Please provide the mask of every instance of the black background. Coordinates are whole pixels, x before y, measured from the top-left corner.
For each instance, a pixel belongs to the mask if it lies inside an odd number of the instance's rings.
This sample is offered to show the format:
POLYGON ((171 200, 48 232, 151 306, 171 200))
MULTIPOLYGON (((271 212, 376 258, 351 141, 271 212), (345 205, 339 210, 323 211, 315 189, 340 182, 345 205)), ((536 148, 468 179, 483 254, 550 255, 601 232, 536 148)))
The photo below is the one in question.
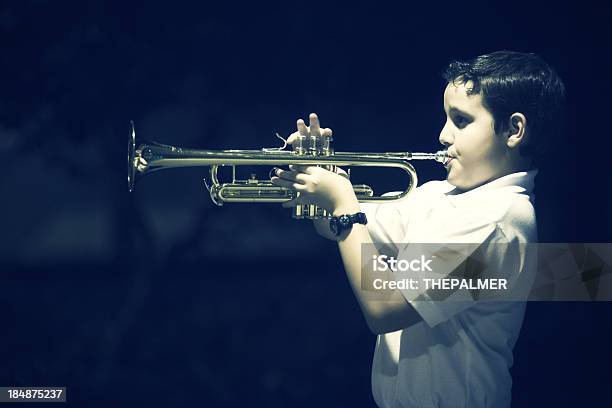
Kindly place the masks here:
MULTIPOLYGON (((145 178, 130 195, 125 182, 127 121, 135 119, 138 138, 209 149, 277 146, 274 133, 291 134, 296 119, 317 111, 324 126, 334 128, 336 150, 365 151, 436 151, 443 121, 441 72, 448 61, 502 49, 536 52, 554 66, 566 82, 568 99, 567 134, 557 137, 551 154, 541 165, 536 187, 539 233, 541 242, 610 242, 609 124, 610 58, 608 10, 593 3, 382 3, 212 2, 12 1, 0 5, 0 139, 2 212, 0 309, 3 323, 0 338, 0 385, 65 385, 73 405, 330 406, 371 406, 370 367, 375 337, 369 333, 345 278, 335 246, 317 237, 309 223, 291 220, 286 210, 274 205, 211 205, 201 182, 203 170, 183 168, 145 178)), ((610 382, 609 303, 530 303, 521 336, 515 350, 513 406, 602 406, 610 382)), ((420 182, 444 177, 443 168, 418 163, 420 182)), ((385 178, 377 189, 393 190, 392 179, 385 178)))

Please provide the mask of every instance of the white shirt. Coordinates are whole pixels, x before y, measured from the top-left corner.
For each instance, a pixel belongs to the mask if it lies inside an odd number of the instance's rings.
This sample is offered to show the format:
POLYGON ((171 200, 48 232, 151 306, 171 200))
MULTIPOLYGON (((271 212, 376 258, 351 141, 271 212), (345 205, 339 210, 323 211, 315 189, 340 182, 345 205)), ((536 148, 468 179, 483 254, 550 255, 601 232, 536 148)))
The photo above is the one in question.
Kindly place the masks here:
MULTIPOLYGON (((381 407, 510 407, 512 381, 509 371, 513 361, 512 351, 522 324, 525 308, 525 302, 430 300, 415 300, 414 292, 401 291, 424 320, 404 330, 378 335, 372 367, 372 388, 375 401, 381 407)), ((464 193, 454 195, 454 187, 445 181, 429 182, 420 187, 407 199, 397 203, 361 204, 362 211, 367 214, 369 231, 375 244, 381 253, 393 254, 399 259, 406 255, 407 246, 400 243, 485 243, 480 247, 495 267, 495 271, 501 276, 516 280, 520 276, 526 279, 534 273, 532 264, 525 261, 525 252, 512 245, 489 245, 496 242, 515 243, 538 242, 532 191, 537 170, 510 174, 464 193)), ((461 299, 461 291, 453 295, 461 299)))

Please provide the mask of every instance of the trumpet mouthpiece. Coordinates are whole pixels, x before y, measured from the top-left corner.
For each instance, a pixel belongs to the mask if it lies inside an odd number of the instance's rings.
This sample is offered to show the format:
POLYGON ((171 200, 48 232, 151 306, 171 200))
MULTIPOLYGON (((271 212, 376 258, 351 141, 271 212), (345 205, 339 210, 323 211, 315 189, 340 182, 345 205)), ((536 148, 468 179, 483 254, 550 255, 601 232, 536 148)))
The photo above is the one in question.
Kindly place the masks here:
POLYGON ((447 150, 443 150, 435 153, 408 153, 409 160, 434 160, 441 163, 445 162, 448 156, 447 150))

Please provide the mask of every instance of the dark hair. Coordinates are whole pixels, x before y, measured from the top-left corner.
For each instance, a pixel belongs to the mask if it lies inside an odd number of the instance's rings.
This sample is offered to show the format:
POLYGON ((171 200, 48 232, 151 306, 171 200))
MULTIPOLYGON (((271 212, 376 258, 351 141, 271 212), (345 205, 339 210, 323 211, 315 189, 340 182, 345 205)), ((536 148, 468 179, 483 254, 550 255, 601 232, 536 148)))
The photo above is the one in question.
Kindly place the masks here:
POLYGON ((467 61, 454 61, 450 63, 443 74, 444 79, 451 83, 459 82, 465 85, 470 80, 474 85, 468 90, 468 94, 482 94, 483 104, 491 113, 494 119, 494 128, 497 134, 508 129, 510 115, 515 112, 523 113, 527 118, 527 134, 525 143, 521 144, 520 153, 536 161, 546 151, 549 137, 564 131, 565 105, 565 88, 563 82, 553 69, 539 55, 504 50, 482 55, 467 61))

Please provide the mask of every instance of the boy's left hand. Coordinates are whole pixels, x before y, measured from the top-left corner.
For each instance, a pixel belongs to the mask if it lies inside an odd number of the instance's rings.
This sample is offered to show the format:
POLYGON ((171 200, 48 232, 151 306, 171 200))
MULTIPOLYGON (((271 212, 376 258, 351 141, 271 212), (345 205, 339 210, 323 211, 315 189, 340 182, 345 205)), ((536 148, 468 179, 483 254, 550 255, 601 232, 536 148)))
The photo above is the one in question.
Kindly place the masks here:
POLYGON ((346 176, 338 174, 320 167, 312 166, 290 165, 288 170, 276 169, 276 177, 271 178, 273 184, 295 190, 299 192, 299 196, 292 200, 282 204, 283 207, 293 207, 300 204, 313 204, 323 208, 333 213, 338 209, 355 207, 358 208, 358 201, 356 197, 351 183, 346 176))

